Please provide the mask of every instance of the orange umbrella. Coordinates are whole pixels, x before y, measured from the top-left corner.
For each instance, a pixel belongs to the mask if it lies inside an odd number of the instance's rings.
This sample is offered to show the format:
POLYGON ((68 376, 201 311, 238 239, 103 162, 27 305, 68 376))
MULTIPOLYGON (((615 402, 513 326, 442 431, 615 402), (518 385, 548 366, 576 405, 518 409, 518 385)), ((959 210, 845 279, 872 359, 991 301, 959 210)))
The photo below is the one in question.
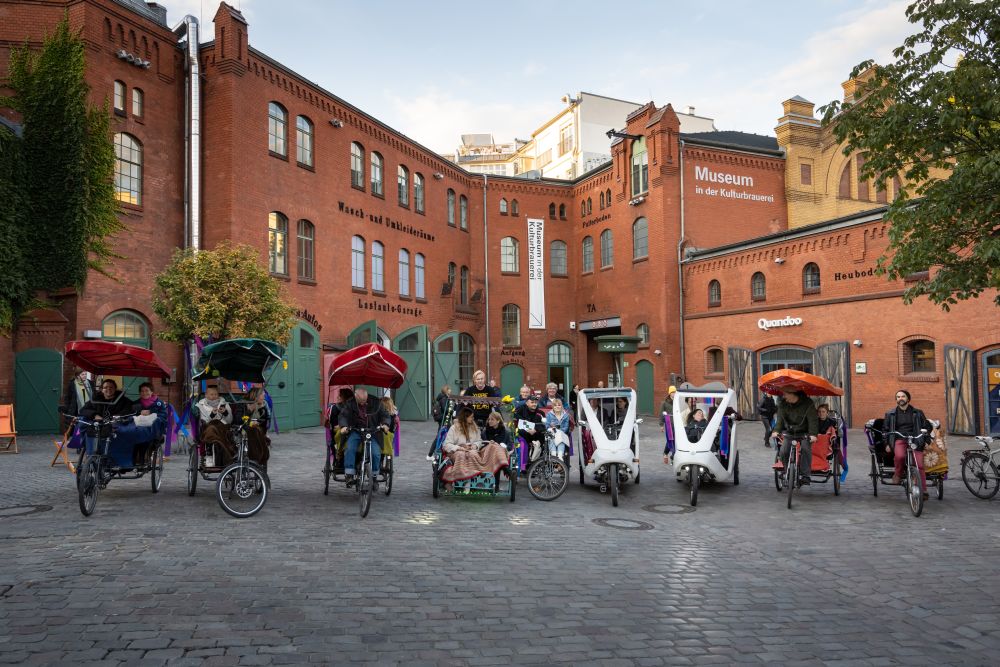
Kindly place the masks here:
POLYGON ((766 374, 759 379, 758 386, 765 393, 777 396, 786 391, 802 391, 809 396, 843 396, 844 390, 834 386, 821 377, 801 371, 790 369, 780 369, 766 374))

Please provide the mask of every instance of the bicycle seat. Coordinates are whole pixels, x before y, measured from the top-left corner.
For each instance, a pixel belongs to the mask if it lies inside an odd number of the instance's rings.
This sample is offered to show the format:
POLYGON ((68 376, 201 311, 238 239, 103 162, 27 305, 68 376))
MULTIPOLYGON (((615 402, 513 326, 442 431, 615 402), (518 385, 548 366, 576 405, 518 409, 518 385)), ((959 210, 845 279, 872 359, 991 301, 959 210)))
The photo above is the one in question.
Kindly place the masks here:
POLYGON ((993 444, 994 438, 990 436, 975 436, 976 440, 986 445, 993 444))

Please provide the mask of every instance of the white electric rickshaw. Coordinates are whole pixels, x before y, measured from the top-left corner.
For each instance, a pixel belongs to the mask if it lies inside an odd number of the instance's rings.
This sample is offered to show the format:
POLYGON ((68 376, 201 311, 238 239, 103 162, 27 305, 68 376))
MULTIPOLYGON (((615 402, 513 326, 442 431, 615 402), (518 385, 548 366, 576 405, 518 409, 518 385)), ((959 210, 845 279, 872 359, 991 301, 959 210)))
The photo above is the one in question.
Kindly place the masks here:
POLYGON ((673 465, 678 481, 687 481, 690 486, 690 502, 693 507, 697 504, 699 486, 704 481, 725 481, 731 478, 734 485, 739 485, 739 455, 735 436, 735 412, 726 413, 735 401, 735 392, 720 382, 711 382, 699 388, 684 382, 675 394, 670 418, 674 438, 673 465), (697 405, 691 410, 700 409, 712 415, 704 429, 687 429, 682 420, 682 411, 688 398, 693 398, 697 405), (696 435, 698 440, 692 442, 690 438, 696 435))
POLYGON ((602 493, 610 490, 613 505, 618 506, 620 488, 631 480, 639 484, 638 427, 642 420, 636 418, 636 392, 630 388, 607 388, 603 389, 584 389, 579 392, 577 404, 577 421, 580 427, 577 450, 581 486, 588 477, 598 482, 602 493))

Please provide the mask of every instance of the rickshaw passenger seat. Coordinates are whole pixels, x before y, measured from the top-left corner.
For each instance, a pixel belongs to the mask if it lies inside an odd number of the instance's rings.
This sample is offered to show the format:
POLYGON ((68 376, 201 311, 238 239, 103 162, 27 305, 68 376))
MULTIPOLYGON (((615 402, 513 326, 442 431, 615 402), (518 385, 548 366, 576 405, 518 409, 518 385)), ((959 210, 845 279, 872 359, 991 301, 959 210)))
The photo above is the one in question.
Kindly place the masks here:
POLYGON ((813 471, 826 471, 830 469, 830 463, 828 459, 832 456, 831 436, 827 434, 820 434, 812 447, 812 460, 811 465, 813 471))

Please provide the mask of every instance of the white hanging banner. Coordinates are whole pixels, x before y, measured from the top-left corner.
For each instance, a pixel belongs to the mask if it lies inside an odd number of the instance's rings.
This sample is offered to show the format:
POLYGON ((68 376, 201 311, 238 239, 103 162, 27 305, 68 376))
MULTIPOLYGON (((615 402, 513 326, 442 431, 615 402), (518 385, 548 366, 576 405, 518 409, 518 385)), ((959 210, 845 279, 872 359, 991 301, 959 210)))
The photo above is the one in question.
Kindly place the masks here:
POLYGON ((544 273, 544 220, 527 218, 527 252, 528 264, 529 298, 528 329, 545 329, 544 273))

